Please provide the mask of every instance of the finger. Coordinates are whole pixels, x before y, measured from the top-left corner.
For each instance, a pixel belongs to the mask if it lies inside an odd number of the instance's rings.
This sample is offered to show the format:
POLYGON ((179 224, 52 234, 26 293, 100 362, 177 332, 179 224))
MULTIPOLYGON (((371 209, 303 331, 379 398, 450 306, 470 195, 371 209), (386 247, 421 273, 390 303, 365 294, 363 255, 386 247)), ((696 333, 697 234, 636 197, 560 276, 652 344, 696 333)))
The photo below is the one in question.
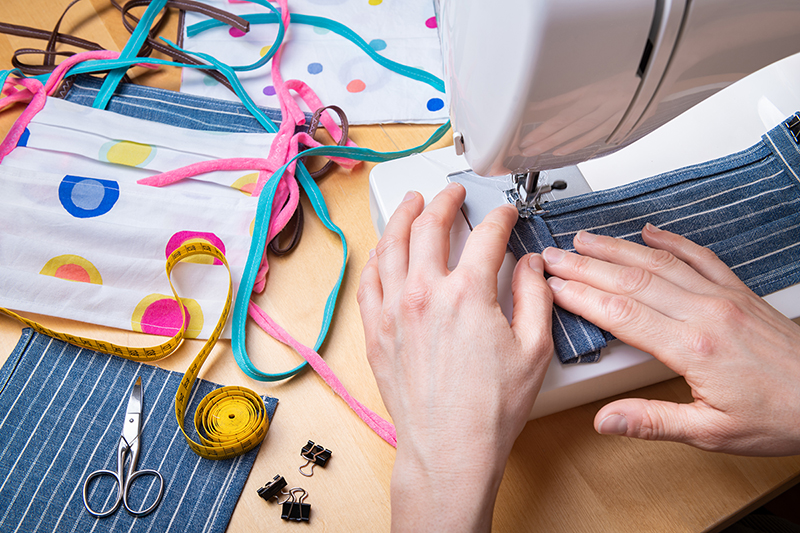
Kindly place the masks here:
POLYGON ((709 407, 698 403, 682 404, 656 400, 632 399, 626 399, 613 402, 603 407, 595 416, 594 425, 597 432, 606 435, 618 435, 647 440, 680 442, 710 450, 715 449, 723 443, 708 432, 707 428, 718 426, 715 422, 721 414, 709 407))
POLYGON ((553 293, 554 303, 564 309, 582 317, 601 328, 610 332, 625 343, 652 354, 677 373, 684 375, 686 366, 681 355, 680 342, 685 325, 664 315, 633 298, 603 291, 581 282, 572 280, 568 281, 555 276, 548 278, 548 283, 553 293))
POLYGON ((376 257, 374 251, 370 251, 370 257, 363 269, 361 274, 359 287, 357 293, 357 299, 365 332, 365 336, 368 352, 373 345, 378 327, 378 322, 382 307, 382 292, 381 281, 378 269, 378 262, 376 257))
MULTIPOLYGON (((483 287, 497 287, 497 274, 502 265, 505 255, 510 234, 518 218, 518 209, 511 204, 507 204, 496 208, 489 213, 481 223, 476 226, 469 235, 460 258, 457 269, 471 272, 476 280, 483 287)), ((496 289, 494 296, 496 299, 496 289)))
POLYGON ((409 272, 425 273, 434 272, 444 275, 448 272, 447 267, 450 245, 450 231, 466 195, 466 190, 460 183, 452 182, 439 192, 412 224, 409 251, 409 272))
POLYGON ((397 293, 405 282, 408 270, 410 233, 412 224, 422 211, 423 207, 423 200, 421 195, 415 192, 409 192, 393 214, 388 222, 381 238, 375 247, 379 273, 384 295, 397 293))
POLYGON ((551 291, 544 278, 544 266, 542 257, 538 254, 530 254, 521 258, 517 264, 512 278, 513 308, 511 326, 516 336, 520 341, 524 352, 533 354, 545 361, 549 361, 553 351, 553 343, 551 330, 553 297, 551 291))
POLYGON ((691 267, 669 251, 640 245, 630 241, 581 231, 576 234, 573 243, 577 252, 583 255, 619 265, 641 268, 687 291, 705 294, 716 292, 707 279, 691 267))
POLYGON ((735 275, 733 271, 710 250, 691 241, 679 235, 660 229, 648 222, 642 232, 642 237, 649 246, 670 252, 705 278, 714 283, 739 290, 745 289, 749 292, 749 288, 735 275))
MULTIPOLYGON (((671 318, 684 321, 696 315, 698 305, 697 296, 655 274, 649 270, 640 266, 625 266, 626 261, 633 264, 637 262, 624 257, 624 253, 620 252, 618 260, 624 264, 616 264, 615 259, 605 259, 611 254, 599 253, 602 259, 571 253, 555 248, 548 248, 543 251, 547 271, 551 274, 563 279, 578 281, 606 293, 629 297, 671 318)), ((647 248, 624 241, 607 237, 596 236, 598 241, 605 241, 609 243, 608 248, 625 248, 635 245, 642 255, 652 252, 647 248)), ((607 249, 601 245, 591 250, 603 252, 607 249)), ((584 238, 594 238, 595 236, 581 231, 578 235, 584 234, 584 238)), ((677 259, 665 253, 677 263, 677 259)))

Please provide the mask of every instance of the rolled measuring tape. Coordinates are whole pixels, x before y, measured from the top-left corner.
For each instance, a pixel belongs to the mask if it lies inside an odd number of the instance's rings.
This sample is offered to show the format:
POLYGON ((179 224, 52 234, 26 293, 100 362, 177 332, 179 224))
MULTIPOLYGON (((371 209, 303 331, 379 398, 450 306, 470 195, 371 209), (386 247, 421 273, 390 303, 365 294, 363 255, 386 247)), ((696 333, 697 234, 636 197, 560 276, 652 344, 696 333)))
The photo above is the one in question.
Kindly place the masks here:
POLYGON ((148 362, 162 359, 173 353, 182 343, 185 335, 186 313, 171 279, 172 270, 178 263, 192 256, 201 255, 211 256, 221 261, 228 271, 228 289, 224 308, 212 333, 191 364, 180 383, 175 398, 175 411, 178 424, 190 448, 199 456, 210 459, 228 459, 250 451, 263 440, 270 425, 263 399, 252 390, 237 386, 227 386, 214 390, 202 399, 194 415, 195 428, 201 442, 195 442, 184 430, 184 420, 192 389, 200 369, 221 335, 231 308, 233 287, 229 265, 223 253, 213 245, 202 243, 191 243, 178 248, 167 258, 166 271, 171 289, 182 315, 182 325, 174 337, 156 346, 139 348, 117 345, 112 343, 55 331, 4 308, 0 307, 0 312, 19 321, 38 332, 80 347, 115 355, 139 362, 148 362))

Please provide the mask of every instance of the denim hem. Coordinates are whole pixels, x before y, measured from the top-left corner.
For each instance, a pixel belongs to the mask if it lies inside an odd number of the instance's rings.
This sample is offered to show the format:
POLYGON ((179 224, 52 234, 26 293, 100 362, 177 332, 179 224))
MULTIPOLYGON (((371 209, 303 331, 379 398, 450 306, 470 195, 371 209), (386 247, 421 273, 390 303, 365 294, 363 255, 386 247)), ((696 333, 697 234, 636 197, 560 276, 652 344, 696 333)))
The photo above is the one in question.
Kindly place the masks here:
POLYGON ((30 328, 23 328, 22 333, 15 347, 0 370, 0 395, 4 389, 7 383, 13 374, 17 366, 22 355, 33 337, 34 331, 30 328))
MULTIPOLYGON (((198 96, 134 84, 120 83, 105 110, 146 120, 195 130, 248 133, 266 133, 265 129, 241 103, 198 96)), ((83 74, 75 76, 71 86, 64 99, 71 102, 91 107, 103 83, 101 78, 83 74)), ((282 119, 280 110, 271 108, 259 108, 278 125, 282 119)), ((305 113, 306 121, 305 130, 312 119, 311 113, 305 113)))
MULTIPOLYGON (((518 259, 527 253, 540 252, 548 245, 573 252, 573 238, 578 231, 585 230, 643 244, 641 229, 648 222, 683 236, 712 250, 748 287, 761 296, 800 282, 800 142, 789 127, 800 127, 790 118, 768 132, 753 146, 736 154, 676 170, 616 188, 558 200, 547 204, 548 212, 540 216, 518 221, 509 239, 509 247, 518 259)), ((609 334, 557 307, 554 312, 553 334, 557 352, 562 362, 570 362, 604 347, 609 334)))

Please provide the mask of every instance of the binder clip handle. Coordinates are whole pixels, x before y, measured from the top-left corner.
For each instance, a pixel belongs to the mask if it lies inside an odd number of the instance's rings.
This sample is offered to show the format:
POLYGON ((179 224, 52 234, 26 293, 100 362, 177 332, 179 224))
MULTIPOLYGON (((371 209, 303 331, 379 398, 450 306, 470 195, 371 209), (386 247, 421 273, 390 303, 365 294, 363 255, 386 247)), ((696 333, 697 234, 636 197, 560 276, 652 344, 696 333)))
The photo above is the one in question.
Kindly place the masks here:
POLYGON ((288 498, 282 504, 282 511, 281 518, 285 520, 296 521, 304 521, 308 522, 310 518, 311 505, 303 502, 309 493, 300 487, 290 489, 288 498), (301 492, 300 498, 295 498, 295 492, 301 492))
POLYGON ((320 445, 316 445, 313 441, 309 440, 307 444, 301 450, 300 456, 308 461, 298 469, 303 476, 310 477, 313 475, 313 468, 317 465, 325 467, 332 454, 331 450, 327 449, 320 445), (307 473, 302 470, 310 464, 312 469, 307 473))

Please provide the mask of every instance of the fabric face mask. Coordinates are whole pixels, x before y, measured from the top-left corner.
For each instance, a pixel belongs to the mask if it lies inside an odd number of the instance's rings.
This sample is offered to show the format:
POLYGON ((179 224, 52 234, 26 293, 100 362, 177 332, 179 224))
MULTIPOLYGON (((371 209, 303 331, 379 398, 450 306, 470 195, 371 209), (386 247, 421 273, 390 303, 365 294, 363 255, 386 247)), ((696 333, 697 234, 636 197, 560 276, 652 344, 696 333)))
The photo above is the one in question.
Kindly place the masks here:
MULTIPOLYGON (((178 246, 191 242, 210 242, 224 252, 230 264, 235 286, 239 283, 249 248, 257 200, 249 195, 259 175, 252 171, 214 171, 161 189, 135 183, 140 179, 209 159, 240 157, 265 157, 275 135, 203 132, 148 122, 49 98, 44 109, 35 116, 17 146, 0 164, 0 306, 20 311, 43 314, 135 331, 172 336, 180 326, 180 310, 174 301, 165 272, 165 258, 178 246)), ((228 275, 225 267, 183 263, 174 270, 173 281, 190 318, 186 337, 207 338, 224 306, 228 275)))

